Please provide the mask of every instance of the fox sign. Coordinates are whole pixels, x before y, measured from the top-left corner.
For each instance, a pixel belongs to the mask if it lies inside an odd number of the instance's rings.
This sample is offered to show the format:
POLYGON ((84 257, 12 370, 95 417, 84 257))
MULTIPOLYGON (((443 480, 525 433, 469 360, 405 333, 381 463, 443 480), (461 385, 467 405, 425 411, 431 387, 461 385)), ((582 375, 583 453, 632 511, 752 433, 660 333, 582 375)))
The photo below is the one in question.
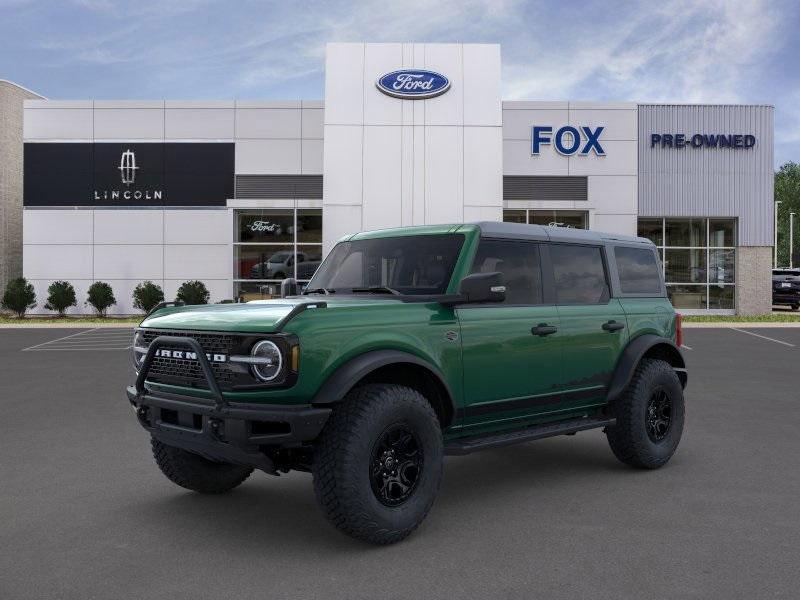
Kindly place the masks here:
POLYGON ((539 155, 542 145, 553 145, 557 152, 566 156, 571 156, 577 154, 585 156, 593 152, 599 156, 604 156, 605 152, 600 142, 600 137, 605 127, 576 126, 566 125, 561 127, 553 134, 553 126, 532 125, 531 150, 532 155, 539 155))

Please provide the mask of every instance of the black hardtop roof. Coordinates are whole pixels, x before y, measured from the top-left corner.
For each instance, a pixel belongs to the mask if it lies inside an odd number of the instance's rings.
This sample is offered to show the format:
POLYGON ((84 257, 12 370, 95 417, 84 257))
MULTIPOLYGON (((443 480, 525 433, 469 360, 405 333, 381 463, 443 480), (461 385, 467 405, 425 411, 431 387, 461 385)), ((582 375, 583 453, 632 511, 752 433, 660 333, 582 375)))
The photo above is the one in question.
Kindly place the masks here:
POLYGON ((589 230, 561 227, 554 227, 531 224, 486 221, 469 223, 479 228, 482 236, 515 239, 520 239, 574 243, 598 243, 619 242, 652 245, 650 239, 620 234, 600 232, 589 230))

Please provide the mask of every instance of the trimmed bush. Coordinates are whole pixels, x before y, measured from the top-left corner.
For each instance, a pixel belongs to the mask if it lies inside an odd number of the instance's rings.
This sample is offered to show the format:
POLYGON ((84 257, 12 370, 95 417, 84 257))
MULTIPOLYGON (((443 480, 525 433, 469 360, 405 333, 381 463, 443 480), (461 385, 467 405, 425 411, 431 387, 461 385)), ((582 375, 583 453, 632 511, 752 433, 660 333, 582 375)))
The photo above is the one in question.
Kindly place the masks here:
POLYGON ((4 308, 13 312, 20 318, 24 318, 28 309, 33 309, 36 305, 36 295, 32 284, 28 283, 26 279, 21 277, 11 280, 8 284, 2 298, 0 305, 4 308))
POLYGON ((210 297, 210 293, 203 282, 195 280, 184 282, 178 289, 176 297, 176 301, 181 301, 188 305, 208 304, 210 297))
POLYGON ((150 281, 146 281, 137 285, 132 294, 134 307, 147 313, 155 307, 159 303, 164 301, 164 294, 162 288, 150 281))
POLYGON ((70 307, 77 305, 76 295, 74 287, 68 281, 54 281, 48 288, 48 297, 45 309, 59 312, 58 317, 64 317, 66 310, 70 307))
POLYGON ((113 293, 113 291, 110 285, 104 282, 95 282, 89 287, 87 299, 86 303, 92 306, 100 317, 105 317, 109 307, 117 303, 113 293))

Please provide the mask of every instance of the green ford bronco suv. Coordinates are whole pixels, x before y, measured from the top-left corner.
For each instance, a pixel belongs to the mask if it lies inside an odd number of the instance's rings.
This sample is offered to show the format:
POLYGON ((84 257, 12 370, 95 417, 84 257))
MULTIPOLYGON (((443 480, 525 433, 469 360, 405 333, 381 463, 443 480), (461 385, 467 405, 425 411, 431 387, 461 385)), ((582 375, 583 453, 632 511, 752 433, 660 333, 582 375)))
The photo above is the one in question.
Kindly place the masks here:
POLYGON ((395 543, 410 534, 427 515, 439 490, 444 455, 462 455, 484 449, 602 427, 616 458, 632 466, 652 469, 664 465, 675 451, 683 432, 686 371, 681 351, 680 319, 667 299, 656 248, 647 239, 560 228, 491 222, 402 228, 354 234, 338 242, 301 294, 294 280, 284 280, 281 299, 236 304, 156 307, 135 331, 133 354, 138 377, 126 392, 140 423, 151 434, 154 457, 161 471, 177 485, 202 493, 222 493, 239 485, 256 469, 275 475, 292 469, 312 472, 316 496, 327 518, 344 533, 375 543, 395 543))

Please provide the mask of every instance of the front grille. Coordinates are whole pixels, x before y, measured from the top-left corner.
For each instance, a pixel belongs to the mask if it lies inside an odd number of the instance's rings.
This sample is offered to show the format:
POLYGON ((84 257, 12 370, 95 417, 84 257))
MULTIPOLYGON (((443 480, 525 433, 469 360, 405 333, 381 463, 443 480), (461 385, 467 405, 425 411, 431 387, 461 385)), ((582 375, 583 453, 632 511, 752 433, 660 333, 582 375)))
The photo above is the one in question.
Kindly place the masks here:
MULTIPOLYGON (((147 377, 148 381, 159 382, 203 388, 209 388, 199 362, 195 360, 178 359, 160 356, 155 356, 147 377)), ((208 354, 223 354, 229 357, 238 341, 236 336, 230 334, 186 332, 167 330, 157 330, 143 329, 144 341, 148 346, 157 337, 163 335, 194 338, 208 354)), ((211 362, 211 367, 221 389, 230 388, 233 383, 235 374, 230 363, 211 362)), ((186 346, 171 346, 167 344, 160 347, 169 350, 187 350, 186 346)))

